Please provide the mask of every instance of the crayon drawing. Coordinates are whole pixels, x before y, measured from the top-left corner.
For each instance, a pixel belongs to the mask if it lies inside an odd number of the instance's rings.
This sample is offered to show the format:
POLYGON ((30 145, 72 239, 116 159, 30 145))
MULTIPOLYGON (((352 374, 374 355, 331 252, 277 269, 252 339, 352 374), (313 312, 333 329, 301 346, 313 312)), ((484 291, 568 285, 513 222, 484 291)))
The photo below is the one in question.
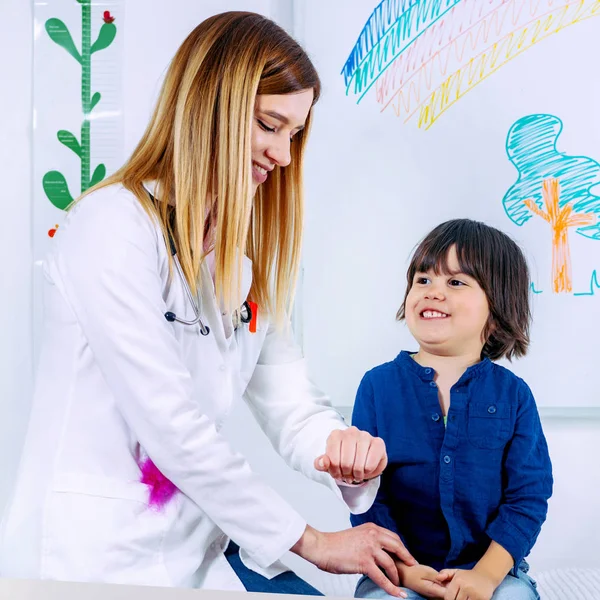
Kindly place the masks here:
POLYGON ((585 292, 574 293, 573 296, 595 296, 595 290, 600 290, 600 284, 599 277, 596 270, 593 270, 590 280, 589 290, 585 292))
POLYGON ((416 0, 383 0, 373 11, 361 32, 342 69, 347 95, 355 97, 358 104, 372 88, 382 111, 389 108, 406 121, 416 116, 418 127, 428 129, 453 105, 466 94, 501 68, 540 42, 570 26, 600 15, 600 2, 595 0, 416 0))
MULTIPOLYGON (((552 292, 557 293, 569 293, 573 292, 569 236, 570 231, 595 241, 600 241, 600 196, 594 193, 594 188, 600 184, 600 164, 590 157, 570 155, 558 150, 557 144, 564 125, 558 117, 546 114, 535 114, 521 118, 510 128, 506 142, 506 153, 518 172, 517 181, 512 185, 503 198, 503 204, 506 214, 515 224, 522 226, 531 218, 538 217, 547 222, 551 230, 552 246, 552 292)), ((591 294, 597 281, 594 271, 590 285, 591 294)))

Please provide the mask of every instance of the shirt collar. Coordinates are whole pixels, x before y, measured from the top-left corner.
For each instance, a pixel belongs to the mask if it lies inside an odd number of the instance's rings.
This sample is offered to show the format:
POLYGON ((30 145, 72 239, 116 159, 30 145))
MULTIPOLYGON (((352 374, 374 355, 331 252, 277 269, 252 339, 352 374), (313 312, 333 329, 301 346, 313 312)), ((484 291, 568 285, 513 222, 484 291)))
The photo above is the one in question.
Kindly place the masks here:
MULTIPOLYGON (((416 362, 412 357, 413 352, 403 350, 396 358, 394 362, 402 369, 407 369, 424 381, 432 381, 436 373, 434 369, 429 367, 425 367, 416 362)), ((474 378, 479 377, 486 373, 491 367, 493 363, 487 357, 479 362, 467 368, 456 384, 463 384, 474 378)))

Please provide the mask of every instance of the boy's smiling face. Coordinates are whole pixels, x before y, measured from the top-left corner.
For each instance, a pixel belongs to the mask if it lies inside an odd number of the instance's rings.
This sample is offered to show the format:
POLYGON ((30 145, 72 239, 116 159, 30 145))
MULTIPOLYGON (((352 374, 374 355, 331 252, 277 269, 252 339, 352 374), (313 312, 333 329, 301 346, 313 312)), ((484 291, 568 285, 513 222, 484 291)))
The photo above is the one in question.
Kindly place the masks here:
POLYGON ((406 299, 405 312, 407 325, 411 333, 423 350, 435 355, 452 356, 473 355, 479 357, 484 344, 483 331, 490 314, 488 301, 485 292, 474 278, 461 272, 455 248, 453 245, 448 252, 447 263, 447 272, 435 273, 433 269, 425 273, 416 272, 406 299))

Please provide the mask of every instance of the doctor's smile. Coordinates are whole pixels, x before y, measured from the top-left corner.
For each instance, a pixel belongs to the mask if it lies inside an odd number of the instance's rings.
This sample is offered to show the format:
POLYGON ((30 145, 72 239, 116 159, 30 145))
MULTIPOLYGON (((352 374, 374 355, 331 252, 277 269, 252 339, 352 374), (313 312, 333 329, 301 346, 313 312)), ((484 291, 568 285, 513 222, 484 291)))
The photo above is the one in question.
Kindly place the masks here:
POLYGON ((256 162, 253 162, 253 176, 255 181, 260 184, 264 183, 267 180, 268 172, 272 171, 273 167, 268 169, 256 162))
POLYGON ((284 96, 260 95, 256 98, 255 115, 252 127, 252 176, 255 188, 266 182, 270 174, 276 167, 285 168, 291 163, 292 159, 290 147, 295 136, 305 128, 307 114, 314 101, 314 90, 305 90, 284 96))

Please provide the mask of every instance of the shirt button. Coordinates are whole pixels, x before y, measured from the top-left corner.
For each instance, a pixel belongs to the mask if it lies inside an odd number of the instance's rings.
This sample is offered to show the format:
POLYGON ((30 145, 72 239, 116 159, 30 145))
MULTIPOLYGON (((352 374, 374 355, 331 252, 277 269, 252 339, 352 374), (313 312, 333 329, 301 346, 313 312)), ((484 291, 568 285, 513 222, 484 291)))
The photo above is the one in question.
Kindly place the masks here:
POLYGON ((488 407, 488 413, 492 414, 496 413, 497 408, 493 405, 492 405, 488 407))
POLYGON ((435 422, 439 421, 440 417, 439 414, 435 413, 431 415, 431 417, 434 422, 435 422))
POLYGON ((431 369, 430 368, 426 368, 425 371, 426 374, 430 374, 431 373, 431 369))
POLYGON ((221 371, 225 371, 226 370, 226 366, 223 364, 222 363, 219 367, 220 372, 221 371))
POLYGON ((437 386, 436 382, 432 381, 430 381, 429 385, 432 387, 437 387, 437 386))
POLYGON ((451 457, 447 455, 445 457, 444 455, 443 461, 444 459, 444 463, 449 464, 451 461, 451 457))

